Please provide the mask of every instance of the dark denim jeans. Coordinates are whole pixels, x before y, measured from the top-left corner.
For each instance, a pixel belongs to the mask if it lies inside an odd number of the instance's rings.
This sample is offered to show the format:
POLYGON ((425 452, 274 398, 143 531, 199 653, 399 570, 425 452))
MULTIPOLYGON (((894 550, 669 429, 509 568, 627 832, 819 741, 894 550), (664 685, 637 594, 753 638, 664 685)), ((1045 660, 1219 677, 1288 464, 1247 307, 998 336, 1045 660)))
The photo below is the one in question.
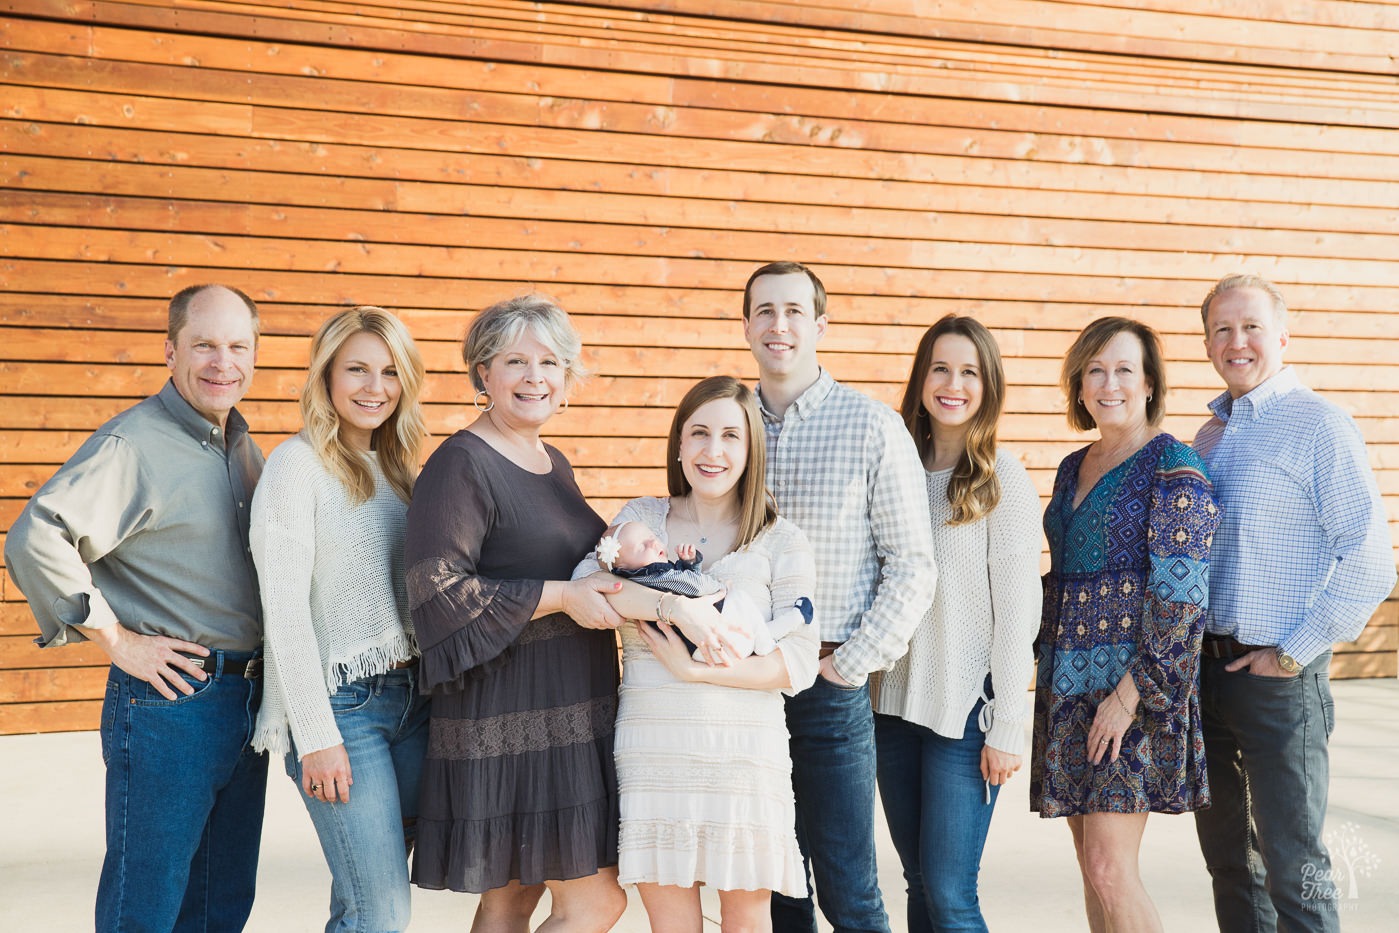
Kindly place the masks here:
POLYGON ((1340 930, 1330 858, 1321 836, 1327 803, 1329 772, 1328 739, 1334 724, 1334 710, 1328 675, 1331 652, 1326 652, 1292 678, 1265 678, 1245 672, 1226 672, 1227 661, 1203 657, 1201 671, 1202 723, 1213 806, 1196 813, 1197 834, 1213 884, 1216 915, 1220 930, 1257 933, 1340 930))
MULTIPOLYGON (((822 912, 837 933, 890 933, 878 881, 875 857, 874 822, 876 775, 873 717, 868 686, 844 689, 818 676, 814 685, 786 702, 797 816, 797 836, 822 912)), ((815 933, 817 928, 812 898, 791 898, 774 892, 772 899, 773 933, 815 933)))
POLYGON ((224 661, 249 659, 254 653, 214 652, 205 668, 212 675, 202 683, 189 679, 196 692, 172 701, 162 697, 150 684, 110 667, 100 727, 106 769, 106 856, 97 890, 96 931, 130 933, 207 933, 242 930, 252 907, 264 808, 268 759, 248 747, 261 697, 261 681, 223 674, 224 661))
POLYGON ((302 767, 294 748, 284 759, 287 774, 292 778, 311 817, 332 875, 330 914, 325 933, 402 931, 408 927, 411 911, 405 828, 416 818, 420 776, 428 738, 428 700, 417 693, 416 669, 402 668, 342 685, 329 699, 350 762, 352 785, 348 804, 307 797, 302 788, 302 767))
POLYGON ((978 900, 978 878, 980 863, 999 786, 989 786, 981 776, 980 759, 985 739, 977 718, 985 703, 978 699, 966 722, 962 739, 951 739, 895 716, 875 715, 879 791, 892 839, 901 859, 908 892, 907 909, 907 933, 932 933, 936 931, 987 931, 978 900))

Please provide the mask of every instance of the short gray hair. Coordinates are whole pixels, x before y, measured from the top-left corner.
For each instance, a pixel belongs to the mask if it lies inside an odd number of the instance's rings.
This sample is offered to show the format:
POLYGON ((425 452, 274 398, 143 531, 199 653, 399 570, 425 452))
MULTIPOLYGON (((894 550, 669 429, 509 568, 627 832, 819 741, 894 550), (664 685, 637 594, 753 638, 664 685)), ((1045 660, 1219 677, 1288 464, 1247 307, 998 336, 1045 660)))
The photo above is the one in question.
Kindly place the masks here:
POLYGON ((1210 289, 1201 306, 1202 325, 1208 329, 1208 312, 1211 302, 1222 293, 1237 289, 1255 289, 1266 293, 1271 300, 1276 321, 1281 325, 1287 326, 1287 306, 1281 293, 1275 285, 1258 275, 1250 273, 1234 273, 1221 279, 1210 289))
POLYGON ((234 287, 217 283, 206 283, 189 286, 183 289, 171 298, 168 307, 167 338, 171 343, 178 343, 178 337, 187 322, 191 305, 197 297, 207 291, 221 289, 231 293, 241 300, 249 311, 255 344, 260 334, 259 312, 256 302, 244 292, 234 287))
POLYGON ((486 389, 477 369, 517 342, 527 329, 563 361, 565 368, 565 388, 570 389, 587 375, 578 358, 581 352, 581 340, 566 312, 552 300, 542 295, 530 294, 498 302, 482 311, 472 324, 463 342, 462 355, 473 385, 479 393, 486 389))

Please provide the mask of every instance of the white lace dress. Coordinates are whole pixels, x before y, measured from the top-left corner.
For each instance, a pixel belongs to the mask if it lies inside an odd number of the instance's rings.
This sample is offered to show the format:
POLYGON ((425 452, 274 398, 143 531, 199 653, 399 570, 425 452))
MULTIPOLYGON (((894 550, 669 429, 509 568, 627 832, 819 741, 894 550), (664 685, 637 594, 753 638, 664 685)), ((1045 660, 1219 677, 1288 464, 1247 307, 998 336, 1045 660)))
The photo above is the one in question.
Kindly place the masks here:
MULTIPOLYGON (((720 890, 773 890, 793 896, 806 896, 806 882, 795 834, 795 817, 783 693, 793 694, 813 683, 818 667, 819 639, 813 624, 800 626, 776 642, 794 685, 789 690, 757 690, 677 682, 643 643, 631 622, 622 628, 623 673, 614 746, 620 794, 620 880, 623 884, 646 882, 687 887, 699 882, 720 890)), ((741 591, 764 610, 764 620, 814 592, 814 563, 809 544, 796 526, 780 518, 745 548, 704 566, 732 592, 741 591)), ((664 542, 669 499, 641 498, 627 504, 614 521, 642 521, 664 542)), ((598 565, 590 559, 579 566, 575 578, 597 571, 598 565)))

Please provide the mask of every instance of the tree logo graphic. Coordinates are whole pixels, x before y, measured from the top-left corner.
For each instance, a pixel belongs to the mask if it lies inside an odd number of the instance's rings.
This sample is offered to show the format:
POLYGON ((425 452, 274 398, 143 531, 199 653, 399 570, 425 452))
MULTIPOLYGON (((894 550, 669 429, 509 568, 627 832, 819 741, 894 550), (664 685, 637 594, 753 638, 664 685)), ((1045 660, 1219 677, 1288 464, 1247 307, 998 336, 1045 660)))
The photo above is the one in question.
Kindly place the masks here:
POLYGON ((1359 897, 1359 879, 1372 876, 1379 867, 1381 860, 1360 835, 1359 828, 1353 822, 1346 822, 1324 834, 1324 840, 1332 856, 1332 874, 1336 889, 1334 896, 1353 900, 1359 897))

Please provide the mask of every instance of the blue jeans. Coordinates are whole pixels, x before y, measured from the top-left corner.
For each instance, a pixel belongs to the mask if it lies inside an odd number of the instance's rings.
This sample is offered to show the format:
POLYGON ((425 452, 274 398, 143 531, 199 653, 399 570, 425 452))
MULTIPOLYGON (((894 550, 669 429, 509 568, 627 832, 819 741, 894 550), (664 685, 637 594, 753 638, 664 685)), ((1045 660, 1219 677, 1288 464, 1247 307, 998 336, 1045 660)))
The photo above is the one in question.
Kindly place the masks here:
MULTIPOLYGON (((332 875, 330 914, 325 933, 403 931, 410 920, 410 894, 406 843, 417 815, 418 785, 428 738, 428 699, 418 696, 416 669, 407 667, 342 685, 329 699, 350 763, 352 784, 349 803, 329 802, 300 793, 314 825, 332 875)), ((302 767, 294 748, 285 758, 286 772, 302 791, 302 767)))
POLYGON ((987 931, 978 900, 978 878, 980 863, 999 786, 989 786, 981 776, 980 761, 985 739, 977 721, 984 702, 978 700, 968 717, 961 739, 951 739, 895 716, 875 715, 879 788, 888 827, 902 862, 907 888, 907 930, 911 933, 939 931, 987 931))
POLYGON ((255 654, 215 651, 205 663, 211 676, 202 683, 186 678, 196 692, 167 701, 150 684, 110 667, 101 720, 102 753, 106 766, 106 855, 99 883, 96 906, 96 931, 205 933, 242 930, 252 907, 264 809, 267 760, 248 746, 261 697, 261 680, 223 674, 224 661, 249 659, 255 654))
MULTIPOLYGON (((875 856, 874 821, 876 774, 873 715, 867 684, 857 688, 841 688, 818 675, 814 685, 786 702, 797 819, 796 833, 822 912, 837 933, 890 933, 878 881, 875 856)), ((771 909, 774 933, 815 933, 817 928, 812 897, 793 898, 773 892, 771 909)))
POLYGON ((1203 656, 1200 663, 1202 723, 1212 807, 1195 812, 1197 835, 1212 880, 1216 915, 1220 929, 1242 933, 1270 933, 1274 931, 1338 931, 1340 927, 1329 853, 1320 837, 1327 804, 1329 776, 1328 738, 1335 722, 1328 672, 1332 652, 1325 652, 1292 678, 1270 678, 1224 670, 1229 661, 1203 656))

